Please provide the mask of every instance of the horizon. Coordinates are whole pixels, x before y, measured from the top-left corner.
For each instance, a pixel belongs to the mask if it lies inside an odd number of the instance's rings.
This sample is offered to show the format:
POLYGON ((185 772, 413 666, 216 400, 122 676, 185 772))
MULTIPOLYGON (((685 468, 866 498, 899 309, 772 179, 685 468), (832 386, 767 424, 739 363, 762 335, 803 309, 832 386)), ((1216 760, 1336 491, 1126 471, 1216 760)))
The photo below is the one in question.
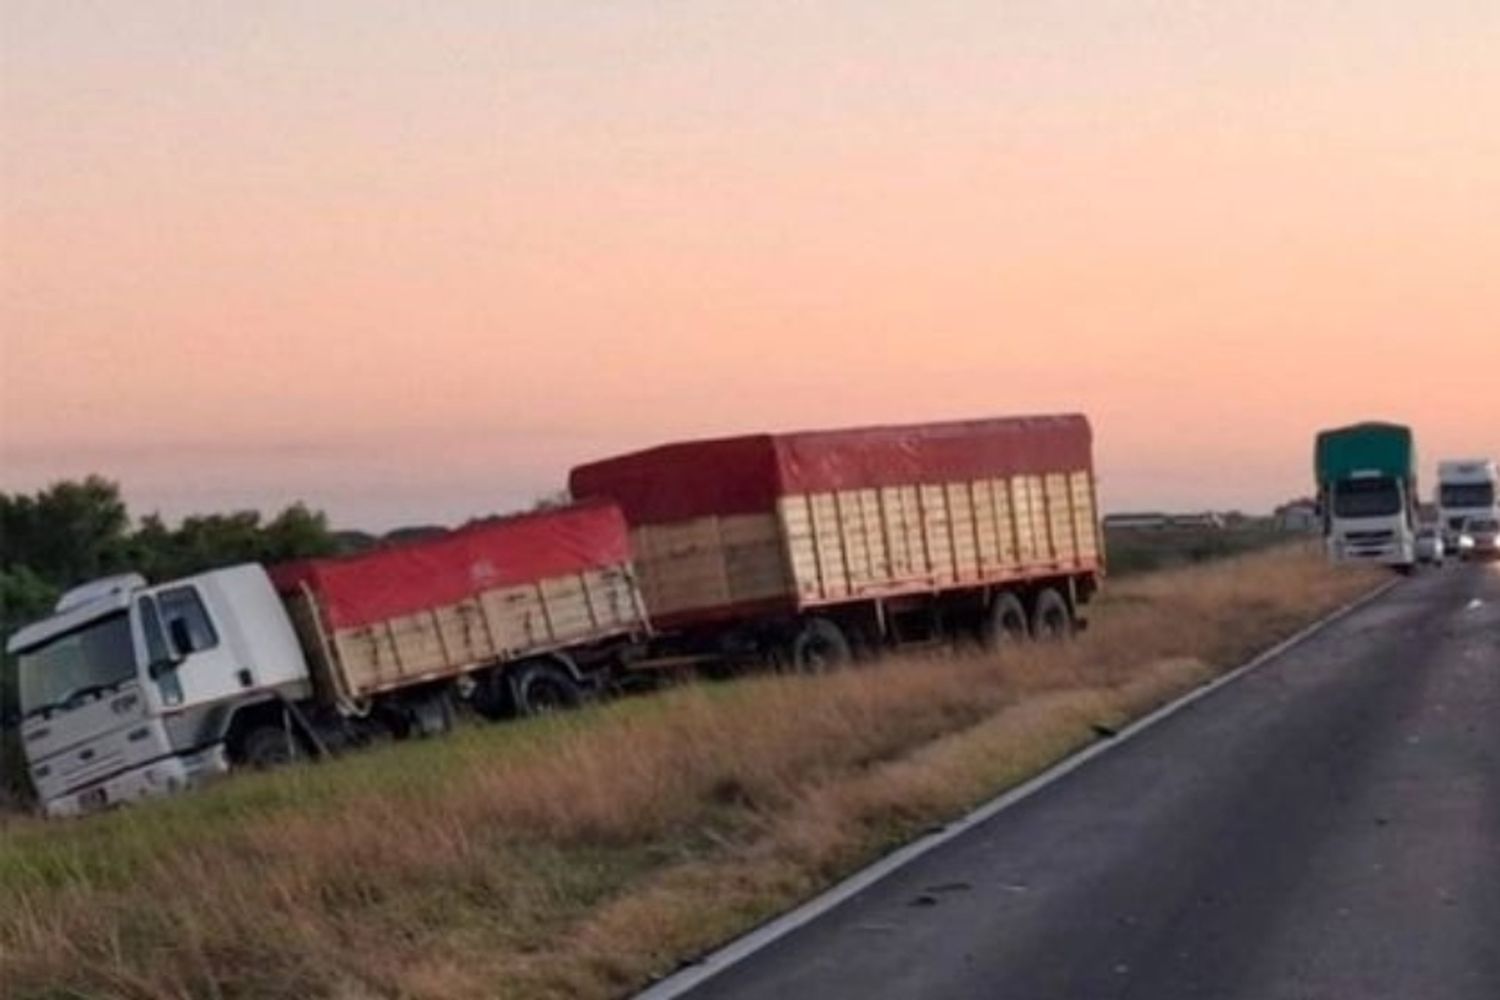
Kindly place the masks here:
POLYGON ((0 491, 29 492, 94 471, 120 484, 132 511, 168 517, 306 503, 343 530, 379 530, 514 510, 561 489, 572 464, 674 440, 729 434, 1075 411, 1091 418, 1103 510, 1266 510, 1311 491, 1311 441, 1317 429, 1376 418, 1414 427, 1426 497, 1439 459, 1500 455, 1500 401, 1495 371, 1500 154, 1500 7, 1445 0, 1414 10, 1404 3, 1102 3, 1083 16, 1054 4, 959 1, 904 7, 620 3, 606 9, 455 3, 421 13, 395 3, 154 4, 152 10, 8 1, 0 56, 0 491))
MULTIPOLYGON (((342 522, 330 511, 302 497, 291 497, 260 505, 247 505, 165 511, 160 507, 143 509, 133 500, 130 485, 98 472, 86 472, 79 475, 50 480, 31 490, 8 490, 14 494, 35 493, 64 481, 80 481, 88 476, 98 475, 115 484, 127 506, 132 528, 145 516, 160 517, 169 527, 180 525, 185 518, 251 511, 268 518, 295 504, 302 504, 310 510, 327 516, 330 530, 340 533, 370 534, 378 537, 395 531, 436 527, 454 529, 470 521, 499 516, 503 517, 526 513, 566 492, 566 483, 551 492, 544 491, 510 506, 464 513, 448 517, 424 517, 419 513, 409 518, 376 525, 342 522)), ((1155 515, 1176 516, 1204 514, 1241 515, 1254 519, 1272 517, 1284 505, 1315 501, 1315 489, 1271 500, 1266 506, 1197 506, 1180 504, 1120 506, 1101 499, 1099 516, 1102 521, 1110 517, 1155 515)), ((1474 461, 1473 457, 1448 458, 1425 463, 1432 466, 1432 478, 1418 472, 1419 500, 1425 506, 1434 505, 1437 461, 1474 461)), ((644 448, 680 442, 657 442, 644 448)), ((816 432, 833 428, 808 428, 816 432)))

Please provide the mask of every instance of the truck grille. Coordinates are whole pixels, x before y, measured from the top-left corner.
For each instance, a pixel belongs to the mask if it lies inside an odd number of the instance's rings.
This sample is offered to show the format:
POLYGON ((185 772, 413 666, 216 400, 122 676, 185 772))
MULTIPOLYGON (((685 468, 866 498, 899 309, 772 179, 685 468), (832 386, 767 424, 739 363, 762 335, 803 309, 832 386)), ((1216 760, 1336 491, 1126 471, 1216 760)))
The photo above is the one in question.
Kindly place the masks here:
POLYGON ((68 788, 79 787, 119 769, 125 764, 126 756, 123 746, 105 746, 96 744, 81 751, 74 752, 61 762, 59 771, 68 788))

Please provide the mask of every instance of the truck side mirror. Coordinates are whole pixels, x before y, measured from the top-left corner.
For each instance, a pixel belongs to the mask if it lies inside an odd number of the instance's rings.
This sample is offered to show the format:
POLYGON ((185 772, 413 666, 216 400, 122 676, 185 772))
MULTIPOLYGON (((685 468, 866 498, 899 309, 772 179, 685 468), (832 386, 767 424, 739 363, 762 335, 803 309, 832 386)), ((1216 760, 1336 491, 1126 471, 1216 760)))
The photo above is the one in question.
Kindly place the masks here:
POLYGON ((153 680, 158 680, 175 669, 192 649, 192 640, 185 621, 173 618, 168 624, 169 647, 161 655, 147 665, 148 673, 153 680))

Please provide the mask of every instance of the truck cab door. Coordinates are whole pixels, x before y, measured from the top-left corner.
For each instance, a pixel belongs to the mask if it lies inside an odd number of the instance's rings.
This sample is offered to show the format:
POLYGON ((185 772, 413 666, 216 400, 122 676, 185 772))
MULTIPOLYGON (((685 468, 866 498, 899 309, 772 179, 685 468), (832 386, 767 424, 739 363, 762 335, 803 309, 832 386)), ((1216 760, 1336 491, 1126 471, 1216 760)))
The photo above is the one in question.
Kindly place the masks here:
POLYGON ((238 660, 232 648, 222 637, 198 588, 190 584, 175 584, 140 597, 138 608, 152 675, 164 708, 168 710, 211 702, 238 694, 252 683, 251 673, 238 660))

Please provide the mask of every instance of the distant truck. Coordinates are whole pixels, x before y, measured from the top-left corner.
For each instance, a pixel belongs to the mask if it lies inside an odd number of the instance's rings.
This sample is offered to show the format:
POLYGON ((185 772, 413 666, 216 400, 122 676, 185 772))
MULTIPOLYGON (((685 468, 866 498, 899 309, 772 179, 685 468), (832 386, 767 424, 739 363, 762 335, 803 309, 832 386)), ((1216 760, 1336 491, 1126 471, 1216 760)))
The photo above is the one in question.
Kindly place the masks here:
POLYGON ((611 504, 596 503, 487 522, 425 540, 341 558, 317 559, 271 568, 244 564, 150 586, 138 575, 117 576, 77 588, 62 596, 52 617, 18 630, 6 647, 18 660, 22 714, 21 736, 35 790, 49 815, 74 814, 191 785, 236 766, 263 766, 376 738, 437 733, 449 727, 455 694, 467 698, 482 715, 497 717, 571 705, 649 631, 642 599, 633 579, 625 522, 611 504))
POLYGON ((1392 423, 1369 422, 1322 431, 1315 440, 1314 466, 1327 550, 1333 561, 1374 562, 1409 571, 1415 566, 1418 500, 1415 447, 1410 428, 1392 423))
POLYGON ((1469 518, 1492 518, 1500 514, 1500 502, 1497 498, 1497 465, 1493 459, 1469 459, 1440 461, 1438 467, 1438 497, 1439 517, 1445 543, 1451 551, 1458 551, 1458 537, 1469 518))
POLYGON ((1083 416, 1062 415, 734 437, 670 444, 573 468, 569 482, 573 497, 617 502, 629 523, 641 587, 662 652, 690 658, 737 656, 809 668, 889 645, 967 637, 994 647, 1027 636, 1066 634, 1098 588, 1104 569, 1089 424, 1083 416))

